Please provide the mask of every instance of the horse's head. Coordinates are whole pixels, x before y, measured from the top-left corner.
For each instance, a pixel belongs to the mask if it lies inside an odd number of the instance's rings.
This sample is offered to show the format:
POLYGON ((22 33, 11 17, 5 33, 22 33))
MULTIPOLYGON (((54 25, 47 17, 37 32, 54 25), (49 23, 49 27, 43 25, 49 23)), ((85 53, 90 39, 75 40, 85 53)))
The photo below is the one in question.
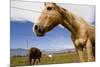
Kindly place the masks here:
POLYGON ((65 9, 61 8, 54 3, 45 3, 45 5, 44 3, 45 7, 42 12, 42 13, 39 18, 38 20, 40 21, 34 26, 35 33, 36 31, 37 36, 42 36, 47 32, 49 31, 62 22, 63 22, 63 15, 62 17, 63 13, 63 12, 61 11, 65 9))

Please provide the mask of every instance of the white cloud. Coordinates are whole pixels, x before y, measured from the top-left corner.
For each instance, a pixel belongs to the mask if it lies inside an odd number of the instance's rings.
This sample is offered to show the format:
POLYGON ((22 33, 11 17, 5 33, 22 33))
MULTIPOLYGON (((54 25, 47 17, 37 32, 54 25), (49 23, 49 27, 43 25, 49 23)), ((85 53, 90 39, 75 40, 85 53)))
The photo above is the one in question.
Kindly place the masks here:
MULTIPOLYGON (((70 10, 70 11, 79 16, 83 18, 87 21, 90 22, 94 22, 95 17, 94 19, 95 12, 95 10, 94 6, 86 5, 74 5, 70 4, 72 5, 68 4, 63 4, 59 3, 58 5, 65 8, 66 9, 70 10)), ((38 17, 39 17, 41 13, 37 12, 34 11, 34 12, 22 10, 13 8, 11 8, 11 17, 14 18, 19 19, 17 20, 22 19, 29 20, 35 23, 39 22, 38 21, 38 17)), ((23 2, 15 1, 11 1, 11 7, 15 7, 24 8, 26 9, 40 11, 41 12, 44 7, 44 3, 42 2, 23 2)))
POLYGON ((17 20, 21 19, 20 20, 22 19, 25 20, 29 20, 35 23, 38 21, 38 18, 41 13, 37 12, 35 12, 36 11, 42 11, 43 6, 44 7, 43 3, 37 2, 23 2, 15 1, 11 1, 11 7, 15 7, 22 8, 30 10, 36 10, 33 12, 31 11, 24 10, 13 8, 11 8, 11 17, 14 18, 19 19, 17 20))
POLYGON ((19 18, 11 17, 12 22, 14 20, 18 21, 16 20, 22 21, 26 19, 22 18, 19 18))
POLYGON ((95 15, 95 6, 91 5, 76 5, 70 4, 72 5, 61 4, 57 4, 61 6, 61 7, 65 7, 64 8, 69 10, 70 11, 74 14, 83 18, 87 21, 91 23, 92 22, 93 22, 95 18, 94 19, 95 15))

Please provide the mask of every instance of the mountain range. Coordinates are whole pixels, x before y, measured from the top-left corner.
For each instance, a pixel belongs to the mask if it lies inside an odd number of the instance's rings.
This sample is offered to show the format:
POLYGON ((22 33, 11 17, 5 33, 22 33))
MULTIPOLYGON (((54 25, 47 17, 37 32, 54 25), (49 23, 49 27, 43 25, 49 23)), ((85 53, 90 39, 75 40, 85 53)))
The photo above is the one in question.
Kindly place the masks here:
MULTIPOLYGON (((10 49, 10 56, 26 56, 28 53, 28 49, 18 48, 16 49, 10 49)), ((61 53, 74 52, 76 50, 73 48, 69 49, 65 49, 59 50, 41 50, 42 54, 50 54, 57 53, 61 53)))

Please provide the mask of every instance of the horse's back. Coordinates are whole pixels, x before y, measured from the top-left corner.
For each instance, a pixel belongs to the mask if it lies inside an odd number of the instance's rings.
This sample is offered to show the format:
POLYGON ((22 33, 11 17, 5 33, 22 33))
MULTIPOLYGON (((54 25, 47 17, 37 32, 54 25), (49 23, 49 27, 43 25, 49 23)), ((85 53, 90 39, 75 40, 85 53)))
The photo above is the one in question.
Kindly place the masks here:
POLYGON ((42 53, 41 52, 38 48, 31 48, 29 51, 29 56, 33 58, 40 58, 42 53))

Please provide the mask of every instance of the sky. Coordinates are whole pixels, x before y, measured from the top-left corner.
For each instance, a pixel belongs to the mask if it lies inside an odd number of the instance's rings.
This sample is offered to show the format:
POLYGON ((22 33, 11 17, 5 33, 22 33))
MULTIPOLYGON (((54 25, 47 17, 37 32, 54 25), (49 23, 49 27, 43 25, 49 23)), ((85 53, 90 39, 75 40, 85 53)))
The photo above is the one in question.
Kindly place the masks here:
MULTIPOLYGON (((44 4, 41 2, 29 2, 15 1, 11 1, 11 7, 17 7, 31 10, 35 10, 34 12, 30 11, 23 10, 12 8, 11 9, 11 35, 10 33, 11 39, 11 48, 24 48, 24 49, 32 47, 36 47, 45 50, 43 49, 47 50, 49 49, 54 50, 58 50, 65 49, 74 48, 74 46, 71 39, 70 34, 70 32, 66 29, 61 26, 60 25, 55 28, 51 31, 47 33, 44 37, 37 37, 33 31, 33 29, 32 29, 34 24, 38 22, 38 17, 39 17, 41 13, 40 13, 44 7, 44 4), (28 43, 28 47, 27 45, 28 43)), ((73 13, 83 18, 90 23, 93 23, 95 20, 95 10, 94 6, 86 5, 79 5, 65 4, 59 3, 58 5, 66 9, 67 9, 73 13)))
POLYGON ((63 28, 62 28, 58 26, 51 31, 47 33, 46 34, 44 37, 38 37, 34 34, 36 33, 33 33, 32 29, 33 25, 33 23, 30 23, 32 22, 26 20, 24 21, 12 20, 11 23, 11 35, 10 33, 11 37, 11 48, 23 48, 27 49, 25 48, 35 47, 45 50, 52 50, 50 49, 54 50, 58 50, 65 49, 74 48, 73 44, 70 37, 70 33, 67 29, 63 28), (28 43, 28 47, 27 45, 28 43))

